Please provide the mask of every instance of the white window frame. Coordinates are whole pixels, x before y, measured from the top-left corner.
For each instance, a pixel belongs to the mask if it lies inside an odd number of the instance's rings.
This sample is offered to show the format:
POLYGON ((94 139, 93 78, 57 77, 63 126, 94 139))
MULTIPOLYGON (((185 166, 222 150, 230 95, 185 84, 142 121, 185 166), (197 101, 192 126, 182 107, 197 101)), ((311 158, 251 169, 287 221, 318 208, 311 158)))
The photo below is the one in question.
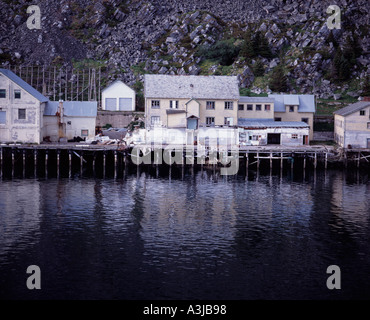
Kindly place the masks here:
POLYGON ((154 109, 160 109, 160 100, 151 100, 151 108, 154 109))
POLYGON ((177 100, 170 100, 170 109, 178 109, 179 103, 179 101, 177 100))
POLYGON ((160 125, 160 116, 151 116, 151 125, 153 126, 160 125))
POLYGON ((233 101, 225 101, 225 110, 233 110, 233 101))
POLYGON ((206 101, 206 110, 215 110, 215 101, 206 101))
POLYGON ((206 117, 206 125, 215 125, 215 117, 206 117), (213 122, 212 120, 213 118, 213 122))

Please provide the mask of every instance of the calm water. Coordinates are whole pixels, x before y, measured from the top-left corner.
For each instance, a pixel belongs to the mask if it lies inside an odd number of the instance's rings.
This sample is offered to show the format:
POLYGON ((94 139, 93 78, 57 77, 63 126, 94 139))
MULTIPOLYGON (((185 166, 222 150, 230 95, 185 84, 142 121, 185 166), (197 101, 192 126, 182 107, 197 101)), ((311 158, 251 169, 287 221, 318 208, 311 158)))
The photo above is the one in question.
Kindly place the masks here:
POLYGON ((329 171, 301 177, 259 175, 246 177, 219 177, 205 172, 187 173, 182 177, 154 176, 145 172, 129 175, 122 179, 75 178, 71 179, 18 179, 0 181, 0 298, 6 299, 291 299, 370 299, 370 182, 367 174, 345 173, 338 171, 329 171), (338 265, 341 269, 342 290, 329 290, 326 286, 327 275, 326 270, 329 265, 338 265), (27 275, 26 270, 29 265, 38 265, 41 270, 41 290, 28 290, 26 286, 27 275))

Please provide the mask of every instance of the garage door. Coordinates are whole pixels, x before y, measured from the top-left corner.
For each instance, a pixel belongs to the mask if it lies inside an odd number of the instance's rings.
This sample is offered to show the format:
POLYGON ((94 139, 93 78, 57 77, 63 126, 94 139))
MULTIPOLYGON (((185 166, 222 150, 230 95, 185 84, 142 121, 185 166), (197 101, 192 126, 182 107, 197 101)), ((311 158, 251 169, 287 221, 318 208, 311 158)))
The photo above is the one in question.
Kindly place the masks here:
POLYGON ((105 109, 107 110, 114 111, 118 110, 116 108, 116 98, 106 98, 105 101, 105 109))
POLYGON ((132 98, 119 98, 119 110, 124 111, 131 111, 132 109, 132 98))

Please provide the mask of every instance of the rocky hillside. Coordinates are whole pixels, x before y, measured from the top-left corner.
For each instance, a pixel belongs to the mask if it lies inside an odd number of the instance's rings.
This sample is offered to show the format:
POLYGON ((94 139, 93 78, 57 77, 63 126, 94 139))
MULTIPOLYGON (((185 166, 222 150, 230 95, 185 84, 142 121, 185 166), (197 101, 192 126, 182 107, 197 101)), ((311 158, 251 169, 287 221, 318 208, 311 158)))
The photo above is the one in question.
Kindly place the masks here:
POLYGON ((248 88, 248 92, 267 92, 273 89, 270 80, 278 67, 283 71, 286 87, 281 91, 306 93, 313 92, 324 98, 352 96, 357 97, 362 94, 366 77, 369 73, 369 2, 365 0, 350 1, 342 0, 333 1, 311 0, 306 1, 276 0, 191 0, 187 1, 175 0, 61 0, 40 0, 42 30, 29 30, 26 25, 28 6, 35 3, 25 0, 1 0, 0 5, 0 64, 47 65, 58 65, 80 63, 92 59, 109 68, 108 79, 119 78, 137 87, 144 73, 181 74, 223 74, 239 76, 241 87, 248 88), (328 30, 326 23, 329 16, 326 12, 327 6, 337 4, 341 9, 341 29, 328 30))

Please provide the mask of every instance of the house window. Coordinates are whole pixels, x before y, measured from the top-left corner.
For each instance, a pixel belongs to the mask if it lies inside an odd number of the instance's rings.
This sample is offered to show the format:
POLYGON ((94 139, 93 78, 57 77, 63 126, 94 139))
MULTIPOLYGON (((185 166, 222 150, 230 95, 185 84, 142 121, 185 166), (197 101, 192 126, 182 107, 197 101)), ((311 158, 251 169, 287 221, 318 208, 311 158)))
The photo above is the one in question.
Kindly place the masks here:
POLYGON ((87 137, 88 136, 88 132, 90 132, 86 129, 82 129, 81 132, 81 136, 83 137, 87 137))
POLYGON ((151 107, 154 109, 159 109, 160 107, 160 101, 158 100, 152 100, 151 103, 151 107))
POLYGON ((6 89, 0 89, 0 98, 6 98, 6 89))
POLYGON ((294 106, 289 106, 289 112, 294 112, 294 106))
POLYGON ((238 107, 239 112, 240 111, 244 110, 244 105, 243 104, 239 104, 238 107))
POLYGON ((225 110, 233 110, 233 101, 225 101, 225 110))
POLYGON ((160 124, 160 116, 152 116, 151 119, 151 125, 156 125, 160 124))
POLYGON ((281 117, 275 117, 274 119, 275 121, 279 121, 280 122, 282 120, 281 117))
POLYGON ((360 116, 365 116, 366 113, 365 110, 360 110, 360 116))
POLYGON ((21 99, 21 90, 14 90, 14 99, 21 99))
POLYGON ((269 104, 265 104, 265 111, 270 111, 271 109, 271 105, 269 104))
POLYGON ((291 137, 293 139, 298 139, 298 134, 292 134, 291 137))
POLYGON ((253 109, 253 105, 251 104, 247 104, 247 109, 248 111, 252 111, 253 109))
POLYGON ((215 108, 215 101, 206 101, 206 110, 214 110, 215 108))
POLYGON ((262 105, 260 104, 256 104, 256 111, 261 111, 262 109, 262 105))
POLYGON ((176 100, 177 101, 173 100, 170 100, 170 109, 178 109, 178 101, 176 100))
MULTIPOLYGON (((367 129, 370 129, 370 122, 368 122, 367 125, 367 129)), ((0 123, 1 123, 1 122, 0 121, 0 123)))
POLYGON ((206 125, 214 125, 215 123, 215 118, 213 117, 206 117, 206 125))
POLYGON ((0 111, 0 124, 6 124, 6 111, 0 111))
POLYGON ((301 121, 306 123, 309 124, 309 118, 301 118, 301 121))
POLYGON ((18 119, 21 120, 25 120, 26 118, 26 109, 18 109, 18 119))
POLYGON ((224 120, 224 125, 227 125, 232 126, 233 124, 233 118, 231 117, 225 117, 224 120))

